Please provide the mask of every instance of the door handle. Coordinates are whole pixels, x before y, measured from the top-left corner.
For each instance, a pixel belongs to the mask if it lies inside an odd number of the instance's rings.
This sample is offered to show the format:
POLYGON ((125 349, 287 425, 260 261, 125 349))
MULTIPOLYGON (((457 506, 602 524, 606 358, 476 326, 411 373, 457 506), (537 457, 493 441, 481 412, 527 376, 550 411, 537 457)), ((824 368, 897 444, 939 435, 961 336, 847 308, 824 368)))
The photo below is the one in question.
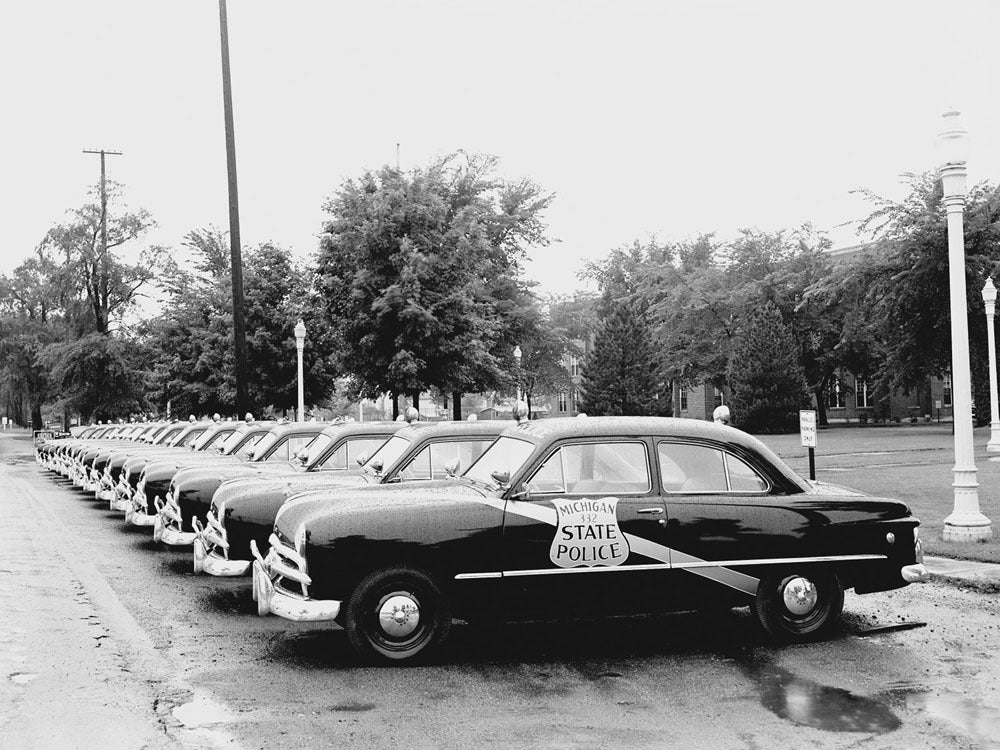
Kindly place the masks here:
POLYGON ((663 508, 659 507, 652 507, 648 508, 643 508, 636 511, 639 514, 658 515, 664 512, 663 508))

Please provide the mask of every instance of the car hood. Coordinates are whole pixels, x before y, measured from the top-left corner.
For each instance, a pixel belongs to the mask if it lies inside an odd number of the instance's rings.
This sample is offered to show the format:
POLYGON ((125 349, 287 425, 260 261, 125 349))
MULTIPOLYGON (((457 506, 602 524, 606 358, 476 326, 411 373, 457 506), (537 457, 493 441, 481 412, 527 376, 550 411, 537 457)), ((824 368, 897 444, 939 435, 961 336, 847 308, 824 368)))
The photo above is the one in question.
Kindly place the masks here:
POLYGON ((419 513, 421 508, 432 506, 438 508, 444 504, 464 501, 472 498, 481 499, 488 495, 485 489, 466 481, 449 479, 373 485, 361 488, 317 490, 293 496, 281 507, 274 525, 285 538, 291 540, 299 524, 306 523, 308 527, 328 516, 334 516, 338 519, 370 518, 406 510, 408 515, 419 513))

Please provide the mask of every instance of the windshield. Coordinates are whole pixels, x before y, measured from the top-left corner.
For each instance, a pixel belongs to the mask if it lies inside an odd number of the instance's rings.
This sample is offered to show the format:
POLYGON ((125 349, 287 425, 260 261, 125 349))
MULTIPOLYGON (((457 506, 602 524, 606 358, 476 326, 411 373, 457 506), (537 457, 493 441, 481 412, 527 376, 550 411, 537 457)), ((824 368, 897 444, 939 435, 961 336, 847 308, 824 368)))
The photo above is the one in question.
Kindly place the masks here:
POLYGON ((394 435, 385 442, 371 457, 364 465, 364 468, 372 473, 377 474, 389 468, 406 452, 410 445, 410 441, 400 436, 394 435), (376 464, 380 465, 380 470, 375 468, 376 464))
POLYGON ((502 436, 495 441, 485 452, 462 476, 493 486, 497 486, 497 482, 491 475, 495 472, 506 473, 508 477, 513 477, 521 468, 533 451, 535 447, 533 443, 515 438, 502 436))

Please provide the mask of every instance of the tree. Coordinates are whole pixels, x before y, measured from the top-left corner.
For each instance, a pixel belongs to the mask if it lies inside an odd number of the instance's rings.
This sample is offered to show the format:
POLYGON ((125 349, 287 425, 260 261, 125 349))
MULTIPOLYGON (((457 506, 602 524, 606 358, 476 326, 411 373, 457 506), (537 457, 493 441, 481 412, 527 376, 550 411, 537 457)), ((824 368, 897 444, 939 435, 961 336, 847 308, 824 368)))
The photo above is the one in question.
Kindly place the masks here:
MULTIPOLYGON (((860 226, 872 234, 871 247, 825 286, 818 285, 813 293, 829 295, 832 284, 855 293, 855 315, 847 318, 839 346, 846 348, 861 340, 872 353, 874 372, 867 373, 882 391, 922 389, 928 378, 949 372, 951 365, 950 295, 946 221, 939 178, 933 173, 905 175, 911 191, 902 202, 885 199, 867 191, 860 191, 874 204, 874 210, 860 226)), ((985 183, 971 187, 965 200, 965 265, 974 397, 978 403, 988 403, 986 336, 981 290, 986 276, 1000 268, 1000 195, 992 185, 985 183)), ((986 409, 979 409, 979 420, 987 419, 986 409)))
POLYGON ((50 378, 62 396, 56 405, 66 413, 79 413, 85 422, 92 419, 109 420, 121 418, 148 409, 146 397, 148 373, 144 365, 148 353, 126 340, 99 333, 93 333, 79 339, 48 345, 37 360, 48 369, 50 378))
MULTIPOLYGON (((189 231, 184 242, 193 259, 190 271, 173 264, 162 282, 167 298, 162 314, 150 324, 149 334, 161 354, 156 365, 155 399, 164 407, 168 399, 175 413, 232 413, 235 402, 235 365, 232 347, 232 296, 228 234, 214 227, 189 231)), ((304 353, 304 387, 306 401, 313 404, 329 396, 335 372, 330 365, 328 333, 316 317, 307 288, 306 273, 293 263, 288 250, 267 243, 243 251, 246 314, 249 391, 258 414, 269 408, 281 412, 295 408, 297 400, 297 364, 293 329, 300 316, 307 324, 307 343, 304 353)))
POLYGON ((406 174, 388 167, 345 182, 325 207, 331 218, 323 226, 315 286, 323 306, 325 322, 341 341, 340 360, 369 398, 385 392, 417 394, 432 387, 452 391, 458 404, 462 392, 502 387, 510 381, 512 349, 526 327, 520 315, 530 292, 519 277, 526 246, 547 244, 541 215, 552 199, 530 181, 504 182, 494 177, 496 159, 458 153, 406 174))
POLYGON ((531 314, 531 324, 519 345, 522 353, 520 365, 515 375, 518 386, 522 389, 530 414, 535 396, 539 394, 549 394, 569 391, 574 385, 567 366, 567 357, 572 354, 583 355, 583 349, 570 335, 567 329, 556 324, 557 315, 553 315, 552 306, 544 312, 535 299, 528 309, 531 314))
POLYGON ((777 307, 770 301, 749 314, 744 331, 739 339, 728 369, 728 379, 731 391, 733 422, 747 432, 776 433, 794 431, 797 424, 797 411, 808 403, 808 392, 802 367, 798 359, 798 347, 790 328, 785 324, 777 307))
POLYGON ((22 411, 22 404, 27 403, 27 410, 33 429, 41 429, 43 425, 42 407, 49 395, 51 387, 48 368, 39 361, 39 354, 51 343, 58 340, 62 326, 57 293, 52 283, 56 267, 40 250, 16 268, 10 277, 0 275, 0 379, 6 402, 19 413, 15 415, 22 424, 27 416, 22 411))
POLYGON ((582 410, 591 415, 655 415, 669 410, 669 399, 661 399, 661 381, 646 323, 624 304, 612 305, 608 309, 603 323, 595 338, 593 349, 585 361, 582 373, 582 410))
MULTIPOLYGON (((162 270, 166 257, 165 247, 153 246, 141 249, 138 262, 131 264, 123 262, 115 252, 127 245, 133 245, 156 224, 146 210, 107 212, 107 246, 101 240, 101 206, 99 202, 86 204, 72 212, 70 220, 49 230, 42 244, 42 251, 50 255, 59 268, 52 280, 61 287, 60 301, 69 319, 81 334, 91 331, 106 335, 110 332, 113 319, 128 310, 142 287, 150 283, 162 270)), ((110 193, 112 200, 121 195, 120 187, 112 183, 110 193)))

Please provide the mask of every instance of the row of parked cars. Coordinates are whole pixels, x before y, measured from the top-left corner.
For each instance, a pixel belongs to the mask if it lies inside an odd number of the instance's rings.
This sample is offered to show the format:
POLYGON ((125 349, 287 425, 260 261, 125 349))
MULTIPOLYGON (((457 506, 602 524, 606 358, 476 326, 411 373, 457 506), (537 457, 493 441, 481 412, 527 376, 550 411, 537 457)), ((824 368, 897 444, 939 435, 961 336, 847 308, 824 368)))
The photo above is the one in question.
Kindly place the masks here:
POLYGON ((760 441, 732 427, 691 420, 645 417, 599 417, 527 421, 518 403, 515 421, 278 423, 270 422, 200 422, 91 427, 71 438, 47 440, 36 448, 37 462, 122 512, 127 523, 149 527, 155 541, 191 547, 194 572, 218 576, 248 576, 259 614, 306 622, 329 621, 344 629, 351 644, 365 660, 398 663, 425 657, 444 641, 455 617, 472 623, 534 618, 572 618, 750 606, 759 625, 775 639, 790 641, 821 637, 839 621, 846 588, 861 593, 885 591, 926 579, 916 520, 903 502, 803 480, 760 441))

